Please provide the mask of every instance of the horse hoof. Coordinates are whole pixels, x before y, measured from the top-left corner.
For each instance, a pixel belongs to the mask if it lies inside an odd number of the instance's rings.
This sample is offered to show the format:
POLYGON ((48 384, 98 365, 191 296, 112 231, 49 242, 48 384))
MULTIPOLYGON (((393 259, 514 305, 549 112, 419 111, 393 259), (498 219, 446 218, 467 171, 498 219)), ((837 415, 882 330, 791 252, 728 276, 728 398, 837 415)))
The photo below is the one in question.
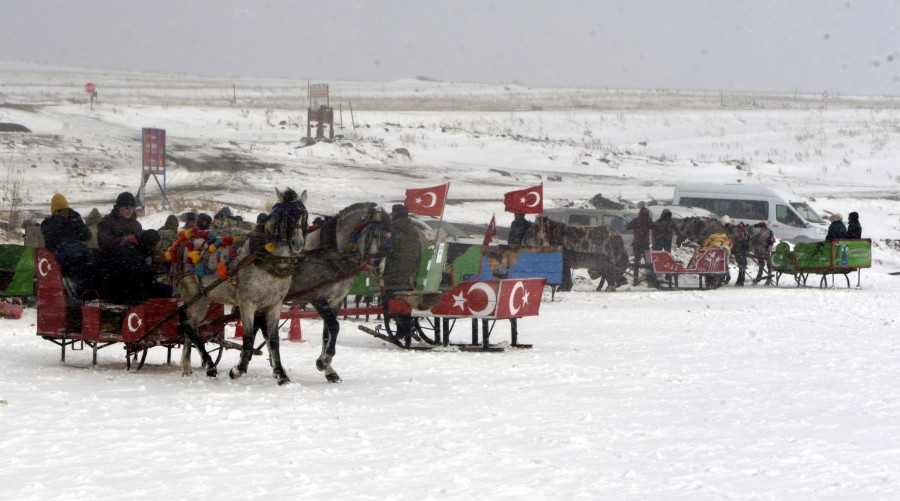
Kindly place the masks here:
POLYGON ((322 360, 317 358, 316 363, 316 367, 318 371, 322 372, 326 370, 327 368, 327 364, 322 360))
POLYGON ((217 369, 214 366, 206 371, 206 374, 208 378, 214 379, 218 377, 217 369))
POLYGON ((290 379, 286 376, 282 376, 284 377, 279 377, 277 383, 278 386, 284 386, 290 384, 290 379))
POLYGON ((238 371, 236 371, 233 367, 230 371, 229 369, 229 375, 230 379, 237 379, 241 377, 243 373, 244 372, 238 371))
POLYGON ((337 373, 333 373, 329 374, 326 374, 326 378, 329 383, 340 383, 343 381, 342 380, 337 373))

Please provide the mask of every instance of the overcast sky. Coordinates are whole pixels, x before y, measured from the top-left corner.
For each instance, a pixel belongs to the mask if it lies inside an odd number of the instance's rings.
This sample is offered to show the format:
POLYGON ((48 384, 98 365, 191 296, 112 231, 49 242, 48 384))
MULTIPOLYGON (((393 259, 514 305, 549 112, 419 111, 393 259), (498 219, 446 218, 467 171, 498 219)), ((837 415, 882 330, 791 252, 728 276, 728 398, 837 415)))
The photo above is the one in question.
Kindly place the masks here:
POLYGON ((421 77, 453 82, 518 83, 536 86, 792 91, 900 95, 900 0, 384 0, 343 1, 221 0, 0 0, 0 60, 203 74, 330 80, 392 80, 421 77))

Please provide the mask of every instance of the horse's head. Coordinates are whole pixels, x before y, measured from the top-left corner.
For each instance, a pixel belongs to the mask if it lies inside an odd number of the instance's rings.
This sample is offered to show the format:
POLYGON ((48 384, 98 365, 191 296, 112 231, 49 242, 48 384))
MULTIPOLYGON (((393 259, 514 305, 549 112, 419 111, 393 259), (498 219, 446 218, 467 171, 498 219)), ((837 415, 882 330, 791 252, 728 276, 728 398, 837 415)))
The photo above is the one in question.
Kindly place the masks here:
POLYGON ((373 273, 379 277, 383 273, 388 240, 386 234, 390 232, 390 215, 381 207, 374 204, 368 208, 358 224, 359 230, 356 236, 356 252, 359 257, 373 267, 373 273))
POLYGON ((305 204, 307 197, 306 190, 300 195, 290 188, 283 193, 275 189, 280 201, 274 207, 269 217, 266 227, 267 240, 274 243, 276 248, 287 246, 291 254, 298 254, 303 248, 306 234, 308 230, 308 214, 305 204))

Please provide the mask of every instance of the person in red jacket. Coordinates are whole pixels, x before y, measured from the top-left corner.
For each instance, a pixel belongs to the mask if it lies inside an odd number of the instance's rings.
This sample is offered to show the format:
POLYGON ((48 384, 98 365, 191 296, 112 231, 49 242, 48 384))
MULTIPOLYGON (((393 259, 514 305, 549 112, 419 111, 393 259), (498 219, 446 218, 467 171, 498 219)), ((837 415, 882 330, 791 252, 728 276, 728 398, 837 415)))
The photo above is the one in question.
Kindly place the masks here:
POLYGON ((650 249, 650 233, 653 226, 653 222, 650 211, 646 207, 642 207, 639 212, 637 217, 627 224, 626 229, 634 231, 634 238, 632 243, 634 264, 634 285, 638 285, 640 282, 639 274, 641 265, 645 252, 650 249))

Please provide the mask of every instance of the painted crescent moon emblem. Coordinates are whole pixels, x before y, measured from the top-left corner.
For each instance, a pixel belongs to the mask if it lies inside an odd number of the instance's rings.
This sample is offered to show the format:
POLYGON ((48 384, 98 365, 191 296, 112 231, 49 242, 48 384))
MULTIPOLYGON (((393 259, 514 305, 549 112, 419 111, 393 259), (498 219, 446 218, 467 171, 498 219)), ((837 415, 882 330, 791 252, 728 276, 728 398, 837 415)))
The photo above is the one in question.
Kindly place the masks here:
POLYGON ((137 313, 132 313, 128 316, 127 323, 128 329, 132 332, 136 332, 140 327, 142 325, 142 321, 140 317, 137 313), (137 319, 137 326, 133 325, 133 320, 137 319))
MULTIPOLYGON (((523 300, 519 306, 515 306, 516 291, 520 290, 525 291, 524 283, 518 280, 514 286, 510 294, 509 305, 509 309, 512 317, 513 316, 517 315, 519 311, 526 303, 523 300)), ((523 298, 524 300, 524 293, 523 298)))
POLYGON ((534 195, 535 199, 533 203, 531 204, 524 204, 528 207, 535 207, 540 203, 541 199, 541 195, 539 194, 535 191, 531 191, 525 194, 525 196, 534 195))
POLYGON ((38 264, 38 271, 42 277, 46 277, 50 271, 51 267, 49 262, 46 258, 42 258, 38 264))
POLYGON ((483 310, 478 311, 469 309, 473 316, 480 317, 485 316, 495 309, 496 303, 496 296, 494 290, 487 284, 483 282, 478 282, 471 286, 467 293, 467 297, 474 290, 480 290, 487 296, 487 304, 483 310))
POLYGON ((436 205, 437 197, 435 193, 433 192, 428 192, 423 195, 426 197, 430 197, 431 201, 430 204, 424 204, 423 202, 423 207, 427 208, 431 208, 435 206, 436 205))

